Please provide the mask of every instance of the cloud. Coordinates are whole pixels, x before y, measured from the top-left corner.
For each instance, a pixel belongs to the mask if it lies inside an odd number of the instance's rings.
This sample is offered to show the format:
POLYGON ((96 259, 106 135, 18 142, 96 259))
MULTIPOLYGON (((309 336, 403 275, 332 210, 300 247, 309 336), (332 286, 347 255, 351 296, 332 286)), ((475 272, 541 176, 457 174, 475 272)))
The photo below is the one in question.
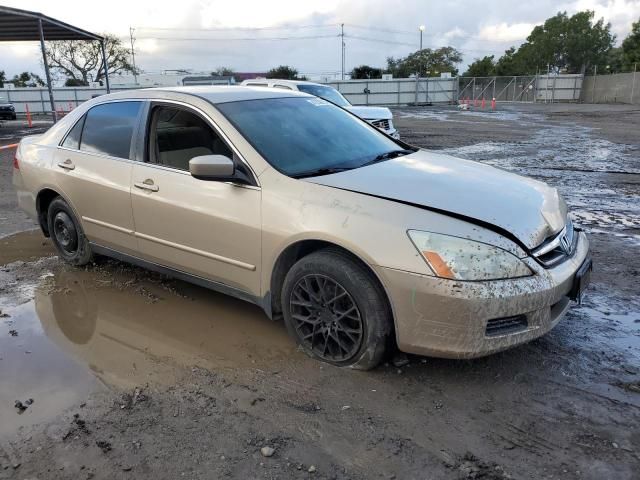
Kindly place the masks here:
POLYGON ((503 22, 498 24, 488 25, 481 28, 478 34, 478 38, 482 40, 501 42, 523 42, 537 24, 535 23, 522 23, 508 24, 503 22))
MULTIPOLYGON (((424 46, 432 48, 450 45, 462 50, 465 60, 461 68, 474 59, 493 54, 500 55, 508 46, 517 45, 527 37, 533 26, 560 11, 575 12, 588 7, 611 23, 619 41, 630 31, 632 21, 640 17, 640 0, 537 0, 533 2, 453 0, 435 5, 423 0, 286 0, 181 0, 178 6, 155 0, 114 0, 95 8, 87 6, 86 0, 2 0, 3 4, 29 10, 34 10, 94 32, 109 32, 122 37, 128 44, 129 26, 136 27, 136 63, 147 72, 176 68, 190 68, 196 71, 210 71, 219 66, 228 66, 239 71, 262 71, 280 64, 290 64, 303 73, 338 73, 341 63, 340 24, 345 23, 347 71, 360 64, 384 66, 388 56, 405 56, 418 48, 420 38, 418 26, 423 24, 427 27, 423 36, 424 46), (323 37, 291 40, 236 40, 240 38, 278 37, 282 36, 323 37), (164 40, 154 37, 182 37, 186 40, 164 40), (141 27, 150 27, 181 30, 146 30, 141 27), (313 28, 297 28, 315 24, 313 28), (199 37, 207 40, 188 40, 199 37)), ((0 44, 0 69, 11 75, 26 70, 41 71, 37 44, 18 52, 0 44)))

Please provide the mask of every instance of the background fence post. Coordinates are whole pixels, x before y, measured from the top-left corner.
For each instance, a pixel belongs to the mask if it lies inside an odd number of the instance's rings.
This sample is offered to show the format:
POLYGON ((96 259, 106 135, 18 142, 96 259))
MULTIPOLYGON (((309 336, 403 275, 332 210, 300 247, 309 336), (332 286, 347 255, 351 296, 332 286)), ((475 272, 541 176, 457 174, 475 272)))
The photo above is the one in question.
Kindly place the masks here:
POLYGON ((633 104, 635 90, 635 86, 637 69, 637 63, 634 63, 634 70, 632 78, 632 84, 630 98, 630 103, 633 104))
POLYGON ((592 103, 595 103, 595 93, 596 89, 597 73, 597 65, 594 65, 594 74, 592 90, 592 103))

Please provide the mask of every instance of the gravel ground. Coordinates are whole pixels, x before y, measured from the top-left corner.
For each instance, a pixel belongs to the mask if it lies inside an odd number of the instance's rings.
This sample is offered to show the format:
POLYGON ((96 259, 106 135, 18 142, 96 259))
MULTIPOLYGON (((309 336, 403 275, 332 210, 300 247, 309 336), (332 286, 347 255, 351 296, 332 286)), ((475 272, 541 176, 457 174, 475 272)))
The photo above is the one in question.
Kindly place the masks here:
MULTIPOLYGON (((396 123, 405 140, 542 179, 562 190, 576 221, 589 231, 596 270, 583 304, 573 308, 559 326, 543 338, 513 350, 474 361, 455 361, 410 357, 407 365, 391 362, 372 372, 343 371, 308 359, 294 348, 281 324, 271 322, 252 305, 113 261, 101 260, 91 268, 75 269, 60 264, 49 243, 36 231, 17 233, 0 239, 0 478, 233 478, 562 479, 637 479, 640 463, 640 110, 625 106, 553 105, 500 106, 497 112, 460 112, 453 108, 428 107, 395 109, 396 123)), ((31 226, 15 209, 10 182, 12 152, 0 153, 0 237, 31 226)))

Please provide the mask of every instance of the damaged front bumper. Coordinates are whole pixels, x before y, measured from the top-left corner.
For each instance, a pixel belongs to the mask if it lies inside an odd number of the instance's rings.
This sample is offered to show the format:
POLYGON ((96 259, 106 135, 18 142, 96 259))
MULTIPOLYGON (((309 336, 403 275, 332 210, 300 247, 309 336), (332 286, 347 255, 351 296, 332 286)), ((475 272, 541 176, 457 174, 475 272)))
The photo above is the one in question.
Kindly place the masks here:
POLYGON ((448 358, 474 358, 500 351, 532 340, 550 331, 566 313, 570 305, 569 296, 575 288, 576 273, 588 259, 589 244, 586 235, 581 231, 573 257, 550 269, 544 269, 532 259, 526 260, 536 274, 530 277, 496 281, 466 282, 449 280, 382 267, 376 268, 389 293, 394 313, 397 343, 401 351, 428 356, 448 358))

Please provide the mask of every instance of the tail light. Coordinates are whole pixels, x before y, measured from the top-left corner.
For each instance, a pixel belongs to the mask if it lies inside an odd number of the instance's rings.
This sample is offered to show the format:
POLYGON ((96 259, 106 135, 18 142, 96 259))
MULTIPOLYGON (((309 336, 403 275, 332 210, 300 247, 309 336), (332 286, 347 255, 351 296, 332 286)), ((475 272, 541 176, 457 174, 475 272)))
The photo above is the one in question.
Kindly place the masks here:
POLYGON ((20 169, 17 155, 18 154, 14 155, 13 164, 13 168, 18 170, 20 169))

